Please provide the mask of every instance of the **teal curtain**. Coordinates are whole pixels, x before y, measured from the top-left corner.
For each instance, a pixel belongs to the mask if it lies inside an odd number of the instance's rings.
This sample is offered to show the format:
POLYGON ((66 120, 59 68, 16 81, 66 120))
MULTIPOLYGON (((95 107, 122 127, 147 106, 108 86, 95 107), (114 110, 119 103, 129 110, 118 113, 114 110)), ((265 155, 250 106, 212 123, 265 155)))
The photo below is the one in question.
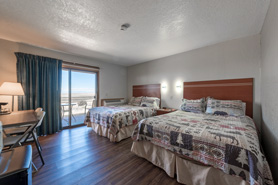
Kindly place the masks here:
POLYGON ((38 135, 43 135, 52 134, 62 129, 60 111, 60 105, 61 101, 60 94, 61 90, 62 68, 62 62, 61 60, 45 57, 22 53, 15 53, 17 60, 17 81, 21 83, 24 90, 25 94, 24 96, 19 96, 19 100, 18 105, 19 110, 26 110, 35 109, 41 106, 46 113, 43 122, 41 126, 37 129, 38 135))

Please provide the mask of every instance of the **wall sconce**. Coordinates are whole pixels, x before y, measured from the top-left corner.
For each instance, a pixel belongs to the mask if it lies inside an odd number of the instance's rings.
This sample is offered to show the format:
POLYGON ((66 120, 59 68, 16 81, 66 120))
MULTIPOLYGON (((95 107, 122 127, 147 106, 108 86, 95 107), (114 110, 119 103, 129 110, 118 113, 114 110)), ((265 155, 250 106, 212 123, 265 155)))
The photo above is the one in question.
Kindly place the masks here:
POLYGON ((162 82, 161 85, 161 92, 163 93, 167 93, 168 89, 167 88, 167 82, 162 82))
POLYGON ((176 88, 179 89, 181 88, 181 85, 176 85, 176 88))
POLYGON ((180 81, 176 81, 175 86, 174 85, 176 93, 181 93, 182 91, 183 83, 180 81))

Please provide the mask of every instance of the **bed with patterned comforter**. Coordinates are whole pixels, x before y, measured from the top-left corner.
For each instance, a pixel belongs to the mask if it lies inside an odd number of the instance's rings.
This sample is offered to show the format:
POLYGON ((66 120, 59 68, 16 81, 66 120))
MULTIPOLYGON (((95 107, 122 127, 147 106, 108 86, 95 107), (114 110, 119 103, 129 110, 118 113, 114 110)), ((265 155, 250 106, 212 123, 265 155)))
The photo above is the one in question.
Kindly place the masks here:
POLYGON ((267 162, 265 157, 261 151, 256 128, 252 119, 246 116, 242 117, 222 116, 203 114, 190 113, 190 112, 177 111, 175 112, 142 120, 136 127, 132 135, 133 142, 140 141, 150 141, 151 143, 195 161, 201 162, 203 164, 209 165, 222 171, 227 174, 238 176, 251 184, 273 184, 272 176, 267 162))
MULTIPOLYGON (((134 126, 140 121, 143 119, 156 115, 156 111, 154 108, 150 107, 146 107, 127 105, 120 105, 120 106, 98 107, 93 108, 88 111, 85 121, 85 124, 90 127, 94 124, 97 124, 104 128, 108 129, 109 134, 115 137, 116 137, 120 130, 126 127, 130 126, 134 126)), ((131 135, 130 133, 129 138, 131 135)))

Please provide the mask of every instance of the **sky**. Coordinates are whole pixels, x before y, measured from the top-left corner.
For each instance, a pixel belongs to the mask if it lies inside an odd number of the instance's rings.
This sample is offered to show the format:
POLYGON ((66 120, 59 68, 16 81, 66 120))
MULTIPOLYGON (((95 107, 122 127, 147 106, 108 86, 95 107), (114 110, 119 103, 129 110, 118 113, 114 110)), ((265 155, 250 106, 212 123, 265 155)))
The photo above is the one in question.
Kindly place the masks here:
MULTIPOLYGON (((82 72, 72 71, 71 79, 72 83, 71 87, 72 89, 72 94, 75 93, 91 93, 95 94, 96 76, 96 74, 92 73, 88 73, 82 72)), ((68 93, 68 81, 69 71, 63 70, 62 73, 62 93, 68 93)))

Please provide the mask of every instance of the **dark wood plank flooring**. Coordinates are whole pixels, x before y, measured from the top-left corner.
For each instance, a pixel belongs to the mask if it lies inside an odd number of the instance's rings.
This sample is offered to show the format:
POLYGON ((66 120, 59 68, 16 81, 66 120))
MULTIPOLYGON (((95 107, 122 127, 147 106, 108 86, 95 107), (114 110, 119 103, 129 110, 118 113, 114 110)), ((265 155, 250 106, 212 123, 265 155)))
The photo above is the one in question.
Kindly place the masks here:
POLYGON ((117 184, 121 185, 132 184, 153 184, 151 185, 160 184, 178 184, 175 179, 171 178, 161 169, 155 166, 146 160, 139 157, 130 152, 132 141, 130 138, 117 143, 112 143, 106 138, 96 135, 91 129, 84 126, 60 131, 59 133, 39 138, 41 144, 43 149, 42 153, 46 164, 40 168, 41 164, 40 158, 38 156, 36 148, 33 145, 33 160, 39 171, 33 174, 33 185, 39 184, 41 185, 46 184, 51 185, 76 184, 85 185, 92 184, 107 185, 117 184))

